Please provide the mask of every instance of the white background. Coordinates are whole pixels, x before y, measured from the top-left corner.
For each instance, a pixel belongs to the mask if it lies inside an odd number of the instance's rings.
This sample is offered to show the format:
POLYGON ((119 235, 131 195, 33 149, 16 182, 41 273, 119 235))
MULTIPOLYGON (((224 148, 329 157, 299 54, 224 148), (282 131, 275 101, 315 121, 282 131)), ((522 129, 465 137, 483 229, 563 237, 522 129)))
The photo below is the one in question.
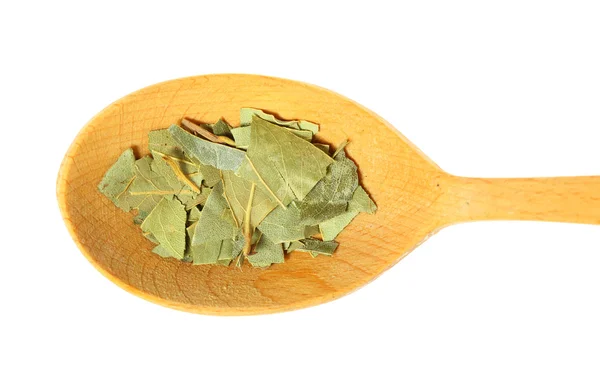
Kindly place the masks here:
POLYGON ((305 310, 268 316, 228 318, 186 314, 148 303, 123 291, 95 271, 74 246, 62 222, 55 199, 55 181, 61 159, 77 132, 92 116, 113 101, 146 85, 183 76, 225 72, 257 73, 301 80, 327 87, 361 103, 383 116, 448 172, 467 176, 510 177, 600 174, 600 5, 595 1, 487 1, 343 2, 231 2, 214 0, 183 3, 171 1, 155 5, 127 2, 5 1, 0 6, 2 157, 1 216, 7 221, 0 232, 0 374, 122 374, 296 374, 337 373, 468 374, 595 374, 600 373, 600 227, 568 224, 497 222, 467 224, 446 228, 373 283, 341 300, 305 310))

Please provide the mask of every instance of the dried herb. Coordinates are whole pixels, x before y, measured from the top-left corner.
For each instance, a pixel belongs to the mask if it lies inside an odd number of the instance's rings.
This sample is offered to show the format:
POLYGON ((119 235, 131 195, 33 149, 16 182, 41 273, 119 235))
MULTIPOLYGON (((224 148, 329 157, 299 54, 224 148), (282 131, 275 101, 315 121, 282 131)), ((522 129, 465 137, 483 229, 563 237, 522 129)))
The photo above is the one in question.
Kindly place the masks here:
POLYGON ((237 170, 242 162, 245 158, 245 153, 237 149, 221 144, 211 142, 195 136, 176 125, 172 125, 169 129, 174 139, 179 142, 183 150, 192 158, 198 162, 222 170, 237 170))
MULTIPOLYGON (((225 145, 235 146, 235 142, 227 136, 214 134, 213 132, 187 119, 182 119, 182 125, 192 132, 194 132, 212 142, 216 143, 227 144, 225 145)), ((218 129, 222 131, 224 129, 218 129)))
POLYGON ((143 232, 151 233, 158 242, 162 252, 178 259, 183 259, 186 246, 185 234, 186 212, 183 205, 175 197, 168 198, 164 197, 156 206, 140 225, 143 232))
POLYGON ((241 266, 246 260, 254 267, 265 267, 285 261, 284 252, 306 252, 311 256, 332 255, 338 246, 334 239, 360 212, 374 213, 377 207, 359 183, 356 165, 345 154, 346 141, 331 154, 329 145, 312 142, 319 129, 318 125, 304 120, 282 120, 259 109, 242 108, 240 112, 240 127, 231 127, 223 118, 214 124, 203 124, 183 118, 181 126, 173 125, 169 128, 150 132, 148 144, 151 154, 136 160, 132 149, 124 151, 106 173, 97 189, 123 211, 138 211, 134 221, 141 225, 143 235, 154 244, 152 252, 161 257, 177 259, 197 265, 209 264, 241 266))
POLYGON ((350 159, 346 158, 344 150, 338 153, 336 150, 335 162, 330 165, 326 176, 317 183, 314 187, 298 205, 301 222, 306 225, 315 225, 346 212, 350 200, 358 185, 358 178, 356 165, 350 159))
POLYGON ((196 228, 192 242, 194 245, 208 242, 219 241, 228 239, 232 239, 235 235, 239 226, 223 194, 223 188, 221 182, 212 189, 206 203, 202 209, 200 217, 197 223, 196 228))
POLYGON ((300 251, 309 252, 315 256, 319 254, 327 255, 331 256, 334 252, 338 245, 338 243, 334 241, 322 241, 315 239, 304 239, 299 241, 295 241, 291 243, 287 251, 289 252, 294 251, 300 251))
POLYGON ((326 241, 335 239, 340 232, 361 212, 365 212, 371 214, 376 211, 376 207, 374 203, 370 198, 362 187, 358 186, 353 195, 353 196, 348 205, 348 210, 341 214, 319 224, 319 229, 323 239, 326 241))
POLYGON ((317 148, 311 143, 299 138, 282 128, 256 116, 252 120, 251 140, 243 162, 237 173, 241 177, 262 185, 267 189, 277 203, 284 207, 293 200, 302 201, 306 195, 327 173, 327 168, 334 160, 317 148))

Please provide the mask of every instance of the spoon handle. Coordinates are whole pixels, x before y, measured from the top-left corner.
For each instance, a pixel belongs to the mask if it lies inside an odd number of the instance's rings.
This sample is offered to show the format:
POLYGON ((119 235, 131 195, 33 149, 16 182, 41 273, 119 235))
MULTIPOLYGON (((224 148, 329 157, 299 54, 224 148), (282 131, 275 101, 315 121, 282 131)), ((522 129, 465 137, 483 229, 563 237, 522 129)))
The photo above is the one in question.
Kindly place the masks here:
POLYGON ((447 193, 442 198, 445 207, 452 207, 456 214, 448 216, 449 222, 460 222, 482 220, 527 220, 595 224, 600 224, 600 176, 565 177, 547 178, 516 178, 512 179, 500 178, 495 179, 479 178, 469 178, 449 176, 447 183, 447 193))

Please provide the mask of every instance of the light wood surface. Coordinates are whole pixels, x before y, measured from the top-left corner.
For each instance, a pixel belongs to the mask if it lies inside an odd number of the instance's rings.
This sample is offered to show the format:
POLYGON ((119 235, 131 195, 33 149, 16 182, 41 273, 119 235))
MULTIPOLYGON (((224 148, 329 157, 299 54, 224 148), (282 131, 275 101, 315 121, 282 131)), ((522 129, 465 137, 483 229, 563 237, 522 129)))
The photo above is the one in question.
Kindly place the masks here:
POLYGON ((150 301, 181 310, 205 314, 238 315, 280 312, 311 306, 338 298, 368 283, 404 257, 430 235, 450 224, 474 220, 542 220, 600 224, 600 177, 583 177, 536 179, 474 179, 451 176, 440 169, 383 119, 360 105, 338 94, 309 84, 269 77, 248 75, 211 75, 185 78, 150 86, 120 99, 97 114, 81 131, 66 154, 58 176, 57 189, 58 202, 67 227, 79 249, 99 271, 122 288, 150 301), (152 244, 143 238, 139 229, 133 222, 133 214, 122 212, 96 190, 103 175, 125 148, 134 147, 138 157, 147 153, 147 135, 150 130, 164 128, 187 117, 206 122, 215 122, 222 116, 233 125, 237 125, 240 107, 254 107, 273 112, 286 119, 306 119, 321 124, 320 140, 334 146, 349 138, 348 154, 358 165, 362 184, 379 207, 375 215, 360 214, 338 238, 340 245, 334 256, 312 258, 307 254, 295 252, 286 257, 286 262, 266 269, 211 266, 195 266, 151 254, 152 244))

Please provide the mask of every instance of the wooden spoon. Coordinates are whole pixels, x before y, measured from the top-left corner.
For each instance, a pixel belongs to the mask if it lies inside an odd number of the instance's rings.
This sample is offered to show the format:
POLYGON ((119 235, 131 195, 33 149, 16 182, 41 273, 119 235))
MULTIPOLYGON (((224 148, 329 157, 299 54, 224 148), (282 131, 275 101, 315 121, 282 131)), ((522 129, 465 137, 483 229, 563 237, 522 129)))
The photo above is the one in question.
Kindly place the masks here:
POLYGON ((600 224, 600 177, 578 177, 523 179, 486 179, 457 177, 444 172, 382 118, 353 101, 323 88, 295 81, 255 75, 210 75, 185 78, 161 83, 142 89, 115 102, 96 115, 81 131, 66 154, 59 173, 57 187, 58 201, 66 226, 83 254, 103 274, 122 288, 150 301, 181 310, 205 314, 236 315, 282 312, 315 305, 336 299, 368 283, 393 265, 440 228, 455 223, 477 220, 534 220, 600 224), (378 205, 376 215, 361 214, 337 237, 340 245, 334 256, 311 258, 309 254, 293 252, 284 263, 263 270, 250 267, 194 266, 175 260, 165 259, 151 253, 152 244, 142 237, 139 227, 133 224, 133 214, 122 212, 97 191, 97 185, 108 168, 126 148, 133 146, 139 156, 147 153, 147 137, 150 130, 164 128, 186 117, 213 123, 222 116, 233 125, 237 125, 240 107, 257 107, 275 113, 285 119, 306 119, 321 124, 320 140, 335 145, 349 138, 348 154, 358 165, 362 184, 378 205))

